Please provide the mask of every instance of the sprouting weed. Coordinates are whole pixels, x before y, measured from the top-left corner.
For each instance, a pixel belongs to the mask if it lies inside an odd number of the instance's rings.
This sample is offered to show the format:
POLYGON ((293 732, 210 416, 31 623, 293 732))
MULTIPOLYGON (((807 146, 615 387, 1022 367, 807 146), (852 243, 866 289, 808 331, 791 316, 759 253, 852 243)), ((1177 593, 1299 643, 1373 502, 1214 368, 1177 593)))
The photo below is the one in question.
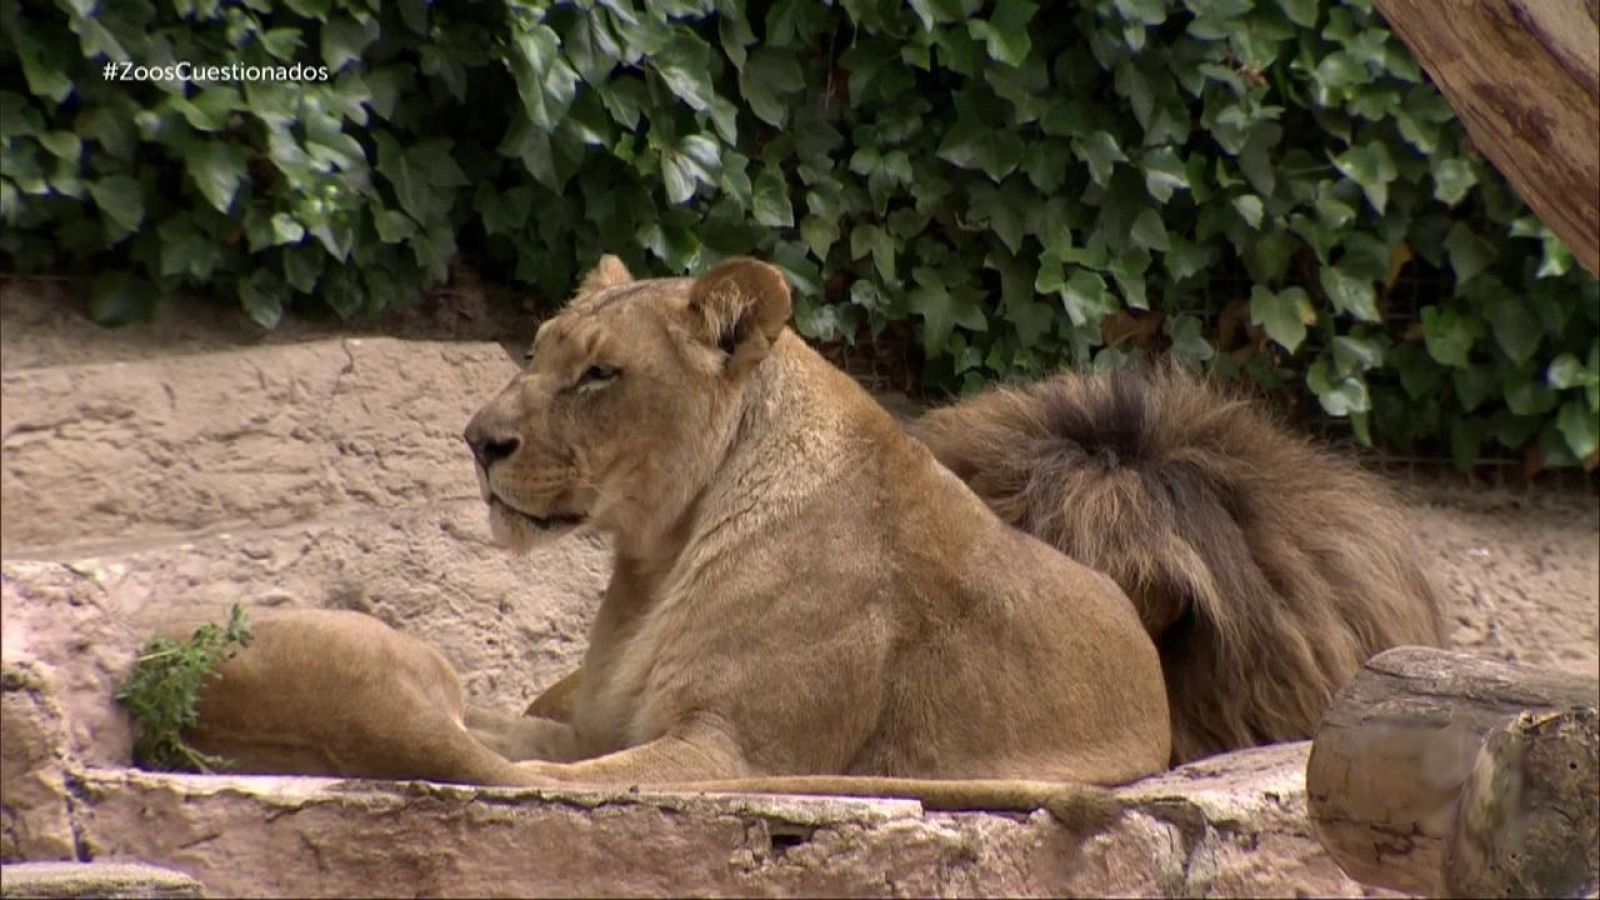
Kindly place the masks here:
POLYGON ((157 636, 146 645, 129 680, 118 689, 115 699, 128 710, 138 733, 134 748, 134 762, 143 768, 165 771, 191 771, 208 772, 229 767, 229 760, 199 752, 185 742, 182 734, 196 723, 198 695, 207 678, 214 676, 218 667, 251 640, 250 620, 242 608, 236 603, 225 626, 211 623, 199 627, 187 642, 157 636))

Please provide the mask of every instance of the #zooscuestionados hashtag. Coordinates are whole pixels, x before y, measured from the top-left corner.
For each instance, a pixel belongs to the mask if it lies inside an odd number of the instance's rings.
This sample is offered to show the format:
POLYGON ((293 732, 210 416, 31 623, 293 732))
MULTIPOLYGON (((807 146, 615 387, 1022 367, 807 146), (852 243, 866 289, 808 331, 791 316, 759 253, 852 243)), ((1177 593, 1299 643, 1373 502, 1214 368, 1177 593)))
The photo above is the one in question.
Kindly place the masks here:
POLYGON ((102 68, 103 78, 108 81, 130 81, 141 82, 178 81, 195 83, 212 82, 313 82, 330 80, 332 74, 326 65, 310 65, 298 62, 287 65, 250 65, 238 63, 199 65, 187 61, 154 65, 142 65, 129 61, 107 61, 102 68))

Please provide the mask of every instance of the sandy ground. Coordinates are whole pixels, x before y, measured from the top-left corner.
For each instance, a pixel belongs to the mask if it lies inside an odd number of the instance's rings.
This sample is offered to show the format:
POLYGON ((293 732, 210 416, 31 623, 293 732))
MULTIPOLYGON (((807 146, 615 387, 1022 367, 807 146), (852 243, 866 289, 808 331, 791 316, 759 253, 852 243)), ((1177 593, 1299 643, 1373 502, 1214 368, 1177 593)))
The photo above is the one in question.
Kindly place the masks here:
MULTIPOLYGON (((1600 502, 1592 479, 1508 488, 1473 486, 1460 476, 1442 473, 1399 479, 1395 484, 1415 510, 1418 533, 1443 587, 1453 646, 1493 657, 1579 673, 1600 674, 1600 502)), ((498 341, 509 349, 529 339, 534 319, 529 312, 504 313, 469 287, 387 320, 358 324, 288 322, 276 332, 265 333, 236 312, 196 303, 157 322, 108 331, 87 324, 69 286, 59 282, 0 281, 0 361, 7 370, 204 352, 249 344, 294 342, 357 333, 446 340, 498 341)))

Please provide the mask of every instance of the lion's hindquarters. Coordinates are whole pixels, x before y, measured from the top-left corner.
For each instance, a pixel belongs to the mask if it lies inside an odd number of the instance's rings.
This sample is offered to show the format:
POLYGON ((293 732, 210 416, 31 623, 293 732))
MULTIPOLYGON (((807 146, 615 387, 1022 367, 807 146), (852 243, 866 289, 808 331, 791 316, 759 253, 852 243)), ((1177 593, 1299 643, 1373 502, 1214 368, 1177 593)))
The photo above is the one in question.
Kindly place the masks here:
POLYGON ((1402 643, 1438 643, 1440 630, 1437 599, 1400 509, 1373 478, 1279 427, 1251 405, 1171 368, 1149 374, 1126 372, 1110 376, 1064 374, 1025 389, 1002 389, 929 414, 914 427, 933 452, 1007 521, 1040 537, 1065 554, 1113 577, 1135 602, 1160 651, 1171 693, 1176 762, 1259 743, 1307 737, 1336 688, 1371 654, 1402 643))
POLYGON ((435 648, 360 613, 322 610, 262 611, 254 616, 251 643, 222 665, 199 695, 199 722, 191 737, 196 749, 230 760, 230 771, 264 774, 288 774, 380 778, 420 778, 450 782, 516 784, 524 781, 509 762, 474 738, 462 724, 462 691, 455 671, 435 648))

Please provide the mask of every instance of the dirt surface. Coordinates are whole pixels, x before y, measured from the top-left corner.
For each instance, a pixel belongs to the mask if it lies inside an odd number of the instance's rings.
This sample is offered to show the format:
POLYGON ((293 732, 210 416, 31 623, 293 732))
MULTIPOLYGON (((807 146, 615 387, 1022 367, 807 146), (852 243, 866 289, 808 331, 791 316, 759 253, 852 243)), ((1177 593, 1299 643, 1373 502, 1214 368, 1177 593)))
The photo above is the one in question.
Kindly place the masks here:
MULTIPOLYGON (((1593 483, 1507 487, 1473 486, 1457 475, 1436 473, 1392 480, 1416 511, 1418 532, 1444 590, 1452 645, 1498 658, 1575 672, 1595 673, 1600 665, 1600 501, 1593 483)), ((530 310, 510 314, 470 283, 420 302, 416 307, 383 319, 350 324, 289 320, 276 332, 265 332, 235 312, 200 302, 169 311, 160 321, 110 331, 94 328, 83 318, 81 300, 70 286, 54 281, 9 280, 0 283, 0 364, 6 371, 97 362, 141 360, 267 344, 286 344, 349 334, 499 342, 511 352, 531 335, 536 319, 530 310)), ((914 405, 897 401, 895 411, 903 413, 914 405)))
POLYGON ((1485 488, 1435 478, 1398 485, 1416 511, 1420 541, 1435 561, 1434 570, 1445 599, 1445 609, 1452 646, 1505 660, 1582 674, 1596 675, 1600 641, 1600 499, 1589 489, 1485 488))

